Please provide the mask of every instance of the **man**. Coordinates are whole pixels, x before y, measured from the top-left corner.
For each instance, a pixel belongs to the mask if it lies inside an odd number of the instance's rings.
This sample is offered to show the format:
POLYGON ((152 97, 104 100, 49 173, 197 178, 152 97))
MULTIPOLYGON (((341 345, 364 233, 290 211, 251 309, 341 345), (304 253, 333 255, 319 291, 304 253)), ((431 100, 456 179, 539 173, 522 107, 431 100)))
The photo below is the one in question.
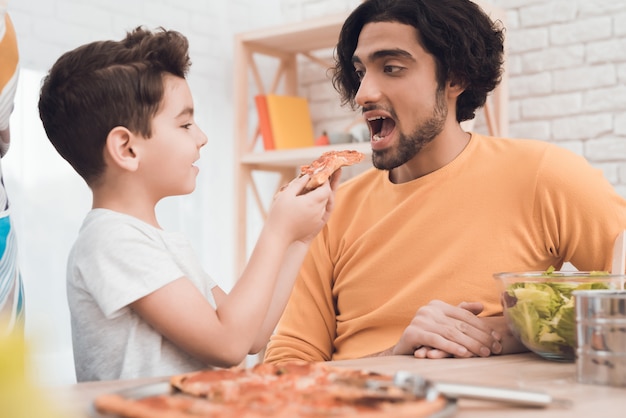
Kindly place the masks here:
POLYGON ((500 80, 503 52, 503 31, 470 0, 366 0, 346 19, 339 38, 333 83, 345 102, 361 109, 370 129, 374 168, 345 183, 338 191, 334 216, 311 245, 288 306, 268 347, 265 360, 273 363, 297 358, 312 361, 336 360, 377 355, 404 354, 425 358, 488 356, 523 351, 524 347, 508 331, 503 318, 498 287, 493 272, 543 270, 570 262, 580 270, 609 270, 613 243, 619 232, 626 228, 626 201, 618 196, 602 174, 577 155, 546 142, 488 137, 463 131, 459 123, 471 118, 500 80))

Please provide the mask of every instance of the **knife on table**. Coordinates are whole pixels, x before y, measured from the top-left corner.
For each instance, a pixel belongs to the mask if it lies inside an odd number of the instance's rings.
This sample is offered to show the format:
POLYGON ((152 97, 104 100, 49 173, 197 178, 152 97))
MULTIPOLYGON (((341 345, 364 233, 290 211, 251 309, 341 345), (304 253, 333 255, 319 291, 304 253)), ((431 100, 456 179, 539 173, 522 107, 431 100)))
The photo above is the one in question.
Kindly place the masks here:
POLYGON ((400 389, 408 395, 429 400, 434 400, 440 395, 450 399, 458 399, 462 398, 501 402, 520 406, 541 408, 551 406, 569 408, 572 404, 571 400, 554 398, 546 392, 540 391, 534 391, 500 387, 440 382, 433 382, 411 372, 399 371, 394 375, 393 381, 369 380, 367 386, 371 389, 386 391, 390 389, 400 389))

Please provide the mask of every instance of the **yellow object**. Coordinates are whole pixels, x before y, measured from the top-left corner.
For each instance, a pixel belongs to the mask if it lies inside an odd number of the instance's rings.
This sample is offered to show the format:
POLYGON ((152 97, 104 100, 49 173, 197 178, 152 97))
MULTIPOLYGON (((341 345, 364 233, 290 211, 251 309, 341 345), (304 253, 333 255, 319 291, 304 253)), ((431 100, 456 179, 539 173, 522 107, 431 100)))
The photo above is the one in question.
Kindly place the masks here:
POLYGON ((21 335, 11 334, 6 336, 0 336, 0 416, 10 418, 68 418, 68 414, 61 414, 60 410, 55 407, 42 390, 32 383, 27 374, 28 352, 24 339, 21 335))
POLYGON ((266 95, 268 112, 275 149, 284 149, 309 147, 314 145, 314 134, 307 99, 302 97, 274 95, 266 95))

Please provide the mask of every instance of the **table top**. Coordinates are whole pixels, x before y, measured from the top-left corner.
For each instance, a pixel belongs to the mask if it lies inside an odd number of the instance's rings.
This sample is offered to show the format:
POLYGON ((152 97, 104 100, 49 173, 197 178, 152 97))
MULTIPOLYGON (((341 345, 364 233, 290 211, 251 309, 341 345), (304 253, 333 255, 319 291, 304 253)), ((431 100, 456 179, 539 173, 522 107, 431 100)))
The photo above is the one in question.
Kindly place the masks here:
MULTIPOLYGON (((378 357, 330 362, 332 366, 355 368, 381 373, 392 374, 398 371, 410 371, 435 382, 458 383, 485 385, 546 392, 554 398, 571 400, 572 404, 569 408, 554 406, 543 408, 533 408, 514 406, 496 402, 465 399, 460 399, 454 417, 465 418, 505 418, 524 417, 553 418, 590 417, 594 416, 606 418, 626 416, 626 388, 583 384, 576 382, 576 369, 574 363, 562 363, 545 360, 531 353, 481 358, 459 359, 416 359, 409 356, 398 356, 378 357)), ((56 389, 54 394, 61 404, 69 409, 75 418, 84 418, 91 417, 90 413, 93 400, 98 395, 152 383, 166 381, 168 377, 130 380, 91 382, 80 383, 56 389)))
POLYGON ((483 418, 544 417, 554 418, 591 417, 595 416, 605 418, 626 416, 626 388, 583 384, 576 382, 576 364, 556 362, 543 359, 532 353, 497 356, 485 358, 458 359, 450 358, 437 360, 427 359, 416 359, 409 356, 393 356, 332 362, 337 366, 360 368, 377 372, 388 373, 404 370, 416 373, 427 379, 437 382, 461 383, 502 387, 546 392, 554 398, 570 400, 572 404, 570 408, 554 407, 529 409, 500 403, 465 399, 459 400, 457 412, 453 417, 466 418, 483 418))

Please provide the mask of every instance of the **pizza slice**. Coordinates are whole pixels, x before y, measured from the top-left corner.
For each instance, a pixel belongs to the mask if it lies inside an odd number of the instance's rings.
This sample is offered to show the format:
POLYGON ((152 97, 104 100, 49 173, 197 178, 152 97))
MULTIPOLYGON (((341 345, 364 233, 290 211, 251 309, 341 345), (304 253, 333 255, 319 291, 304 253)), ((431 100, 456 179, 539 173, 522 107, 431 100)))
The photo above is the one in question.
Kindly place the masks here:
POLYGON ((364 160, 364 155, 360 152, 353 150, 343 150, 341 151, 329 151, 324 153, 317 159, 308 165, 301 166, 301 175, 307 174, 311 177, 304 189, 305 193, 319 187, 327 181, 335 171, 344 166, 349 166, 359 163, 364 160))

